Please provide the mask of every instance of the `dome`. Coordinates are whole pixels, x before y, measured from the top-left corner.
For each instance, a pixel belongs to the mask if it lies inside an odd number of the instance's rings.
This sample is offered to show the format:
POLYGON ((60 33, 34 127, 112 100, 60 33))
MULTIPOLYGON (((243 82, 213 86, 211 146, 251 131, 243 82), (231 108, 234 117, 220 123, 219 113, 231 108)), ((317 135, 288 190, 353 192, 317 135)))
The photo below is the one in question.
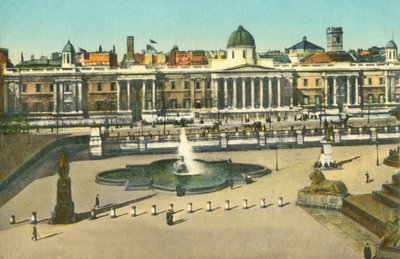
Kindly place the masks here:
POLYGON ((387 43, 386 48, 387 49, 397 49, 397 46, 393 40, 391 40, 387 43))
POLYGON ((237 47, 242 46, 246 46, 255 47, 255 41, 252 35, 240 25, 237 30, 233 32, 229 38, 227 45, 227 48, 237 47))
POLYGON ((65 45, 62 51, 63 52, 75 52, 73 45, 71 44, 69 40, 68 41, 66 45, 65 45))

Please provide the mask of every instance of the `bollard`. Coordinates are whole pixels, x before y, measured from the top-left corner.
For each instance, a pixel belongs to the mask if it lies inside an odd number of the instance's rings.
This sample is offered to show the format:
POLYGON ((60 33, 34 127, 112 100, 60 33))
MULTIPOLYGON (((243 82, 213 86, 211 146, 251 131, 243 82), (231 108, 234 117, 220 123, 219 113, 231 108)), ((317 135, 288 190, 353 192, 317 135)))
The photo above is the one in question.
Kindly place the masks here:
POLYGON ((192 203, 190 203, 192 202, 188 203, 188 206, 187 213, 193 213, 192 203))
POLYGON ((262 200, 261 198, 261 203, 260 208, 266 208, 266 204, 265 199, 264 197, 262 200))
POLYGON ((135 217, 136 215, 136 206, 132 206, 131 209, 131 217, 135 217))
POLYGON ((225 210, 228 211, 230 210, 230 201, 229 200, 225 200, 225 210))
POLYGON ((209 212, 211 212, 212 211, 211 206, 211 201, 207 201, 207 207, 206 211, 209 212))
POLYGON ((278 200, 278 207, 283 207, 283 197, 279 197, 278 200))
POLYGON ((157 215, 156 209, 156 205, 152 205, 151 214, 153 216, 157 215))
POLYGON ((37 222, 37 212, 33 211, 35 212, 32 212, 31 220, 31 224, 36 224, 37 222))
POLYGON ((173 206, 173 204, 169 204, 170 210, 173 214, 174 213, 173 206))
POLYGON ((247 199, 244 199, 243 202, 243 209, 248 209, 247 199))
POLYGON ((96 219, 96 213, 95 209, 91 209, 90 214, 90 220, 92 220, 96 219))
POLYGON ((10 218, 10 224, 15 224, 15 215, 11 215, 10 218))
POLYGON ((111 208, 110 213, 110 217, 112 218, 116 218, 116 213, 115 208, 111 208))

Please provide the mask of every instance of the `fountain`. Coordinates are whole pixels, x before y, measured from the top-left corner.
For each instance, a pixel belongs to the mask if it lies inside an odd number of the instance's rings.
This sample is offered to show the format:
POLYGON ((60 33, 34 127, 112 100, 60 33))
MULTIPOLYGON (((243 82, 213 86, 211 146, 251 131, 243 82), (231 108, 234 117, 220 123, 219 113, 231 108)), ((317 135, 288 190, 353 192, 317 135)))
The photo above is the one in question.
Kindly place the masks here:
POLYGON ((96 182, 101 184, 114 185, 126 185, 126 190, 142 190, 149 189, 176 192, 178 196, 189 194, 195 194, 212 192, 220 190, 230 186, 234 183, 241 184, 246 184, 250 183, 249 178, 260 177, 270 173, 271 170, 260 165, 233 163, 231 159, 216 161, 206 161, 194 158, 194 154, 191 146, 187 138, 185 128, 180 129, 180 143, 178 147, 178 159, 171 159, 159 160, 146 165, 127 165, 126 168, 118 168, 98 173, 96 177, 96 182))
POLYGON ((199 163, 194 160, 193 151, 191 146, 188 141, 186 134, 185 128, 180 129, 180 143, 178 147, 178 158, 179 158, 174 164, 175 172, 176 174, 193 175, 197 175, 201 173, 201 168, 199 163))

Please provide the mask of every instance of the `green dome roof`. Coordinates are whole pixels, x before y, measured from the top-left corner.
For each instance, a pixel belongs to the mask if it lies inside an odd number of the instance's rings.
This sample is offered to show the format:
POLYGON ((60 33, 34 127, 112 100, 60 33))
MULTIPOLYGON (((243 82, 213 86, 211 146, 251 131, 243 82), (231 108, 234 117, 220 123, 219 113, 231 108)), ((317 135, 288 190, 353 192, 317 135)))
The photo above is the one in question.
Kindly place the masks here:
POLYGON ((252 35, 240 25, 237 30, 233 32, 229 38, 228 42, 227 47, 228 48, 243 46, 248 46, 255 47, 255 41, 252 35))
POLYGON ((69 40, 68 41, 66 45, 65 45, 62 51, 63 52, 75 52, 73 45, 71 44, 69 40))
POLYGON ((387 43, 386 48, 387 49, 397 49, 397 46, 393 40, 391 40, 387 43))

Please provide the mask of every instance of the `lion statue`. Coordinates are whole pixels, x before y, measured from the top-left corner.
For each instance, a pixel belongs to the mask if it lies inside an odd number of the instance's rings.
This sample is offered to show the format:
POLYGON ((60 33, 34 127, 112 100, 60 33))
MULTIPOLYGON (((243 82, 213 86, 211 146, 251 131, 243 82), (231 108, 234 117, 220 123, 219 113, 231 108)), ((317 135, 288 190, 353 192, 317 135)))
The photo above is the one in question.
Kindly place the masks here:
POLYGON ((324 175, 320 169, 316 168, 315 168, 309 176, 309 178, 311 182, 311 186, 306 187, 302 190, 305 192, 324 194, 335 195, 344 197, 348 195, 348 193, 347 189, 345 185, 342 181, 338 181, 326 180, 324 175))

